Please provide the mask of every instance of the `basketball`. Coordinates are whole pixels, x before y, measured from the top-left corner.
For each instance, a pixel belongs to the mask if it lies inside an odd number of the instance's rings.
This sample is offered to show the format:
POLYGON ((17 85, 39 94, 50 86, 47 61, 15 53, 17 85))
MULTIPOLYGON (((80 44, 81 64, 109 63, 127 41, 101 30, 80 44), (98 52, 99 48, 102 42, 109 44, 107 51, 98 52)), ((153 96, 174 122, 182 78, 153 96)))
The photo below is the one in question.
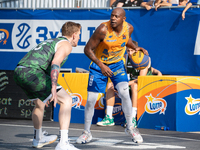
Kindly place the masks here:
POLYGON ((136 52, 131 55, 131 59, 130 60, 131 64, 133 67, 134 68, 138 70, 141 70, 145 68, 149 65, 149 56, 144 54, 142 51, 138 51, 136 52))

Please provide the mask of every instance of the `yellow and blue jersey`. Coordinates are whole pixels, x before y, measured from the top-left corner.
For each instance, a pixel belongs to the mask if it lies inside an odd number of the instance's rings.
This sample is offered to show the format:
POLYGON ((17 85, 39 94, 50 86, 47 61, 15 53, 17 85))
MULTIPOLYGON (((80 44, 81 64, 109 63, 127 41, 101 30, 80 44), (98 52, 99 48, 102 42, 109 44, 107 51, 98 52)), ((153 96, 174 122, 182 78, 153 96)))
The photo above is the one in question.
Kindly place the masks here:
POLYGON ((101 42, 100 43, 95 50, 95 54, 98 59, 102 62, 106 64, 110 64, 120 62, 118 61, 123 60, 123 57, 126 49, 126 45, 129 39, 129 29, 128 24, 125 20, 123 23, 123 27, 121 32, 117 37, 117 34, 113 30, 110 24, 110 21, 102 23, 103 24, 107 27, 107 30, 106 35, 103 41, 101 42))

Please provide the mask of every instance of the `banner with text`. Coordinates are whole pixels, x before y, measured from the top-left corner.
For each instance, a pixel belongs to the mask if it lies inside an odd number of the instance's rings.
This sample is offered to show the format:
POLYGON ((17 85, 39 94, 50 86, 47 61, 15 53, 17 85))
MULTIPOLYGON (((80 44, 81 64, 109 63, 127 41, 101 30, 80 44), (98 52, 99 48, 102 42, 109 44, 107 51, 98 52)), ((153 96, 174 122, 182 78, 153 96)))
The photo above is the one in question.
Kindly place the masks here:
MULTIPOLYGON (((99 25, 101 23, 109 20, 112 9, 89 9, 45 10, 23 10, 2 9, 0 12, 0 24, 0 70, 14 70, 14 69, 21 58, 33 47, 40 42, 49 38, 54 38, 61 35, 61 26, 67 21, 72 21, 80 23, 82 26, 80 38, 78 46, 74 48, 63 68, 71 68, 74 73, 76 67, 83 68, 88 70, 88 68, 90 61, 84 54, 84 47, 94 31, 99 25)), ((200 74, 200 37, 199 39, 200 32, 199 27, 200 13, 200 9, 194 8, 186 12, 186 19, 183 21, 181 17, 182 8, 172 8, 168 9, 166 8, 156 11, 152 8, 149 12, 145 9, 141 9, 125 9, 126 13, 126 21, 133 25, 134 29, 132 35, 132 39, 138 41, 139 46, 143 47, 148 50, 149 54, 152 59, 152 66, 160 70, 163 74, 178 75, 190 75, 195 76, 200 74)))

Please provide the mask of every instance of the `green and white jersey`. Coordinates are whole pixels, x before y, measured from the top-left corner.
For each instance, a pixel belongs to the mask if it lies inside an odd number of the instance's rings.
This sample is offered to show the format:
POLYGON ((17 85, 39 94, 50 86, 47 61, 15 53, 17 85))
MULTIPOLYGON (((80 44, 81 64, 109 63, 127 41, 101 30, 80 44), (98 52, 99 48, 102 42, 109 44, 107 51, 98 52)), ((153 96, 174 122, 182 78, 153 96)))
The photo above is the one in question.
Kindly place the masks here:
MULTIPOLYGON (((127 69, 127 73, 129 76, 131 81, 132 80, 137 79, 138 75, 139 77, 140 70, 134 69, 132 65, 131 64, 129 57, 127 57, 126 67, 127 69)), ((152 75, 151 66, 150 64, 150 67, 148 69, 147 75, 152 75)))
MULTIPOLYGON (((47 40, 42 42, 28 52, 21 60, 18 64, 18 66, 21 66, 33 68, 42 70, 46 72, 46 74, 49 74, 50 76, 51 67, 51 63, 54 57, 57 47, 58 43, 62 41, 67 40, 67 41, 69 40, 65 37, 57 37, 59 38, 49 39, 47 40)), ((60 67, 65 63, 68 57, 68 55, 62 62, 60 67)))

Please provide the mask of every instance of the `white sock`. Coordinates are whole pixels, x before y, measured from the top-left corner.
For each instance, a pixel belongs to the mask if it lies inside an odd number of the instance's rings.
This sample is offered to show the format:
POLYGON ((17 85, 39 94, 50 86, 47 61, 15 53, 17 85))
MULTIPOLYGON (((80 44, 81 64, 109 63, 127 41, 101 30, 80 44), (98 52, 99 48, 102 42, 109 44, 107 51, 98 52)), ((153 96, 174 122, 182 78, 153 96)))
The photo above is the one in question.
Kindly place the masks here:
POLYGON ((42 128, 38 129, 35 129, 34 127, 34 139, 38 140, 39 141, 42 137, 42 128))
POLYGON ((136 118, 137 110, 137 108, 136 107, 132 107, 132 118, 136 118))
POLYGON ((68 130, 60 130, 60 143, 65 144, 67 141, 68 143, 68 130))
POLYGON ((110 119, 112 119, 113 107, 114 106, 107 106, 107 110, 106 114, 109 115, 110 119))

